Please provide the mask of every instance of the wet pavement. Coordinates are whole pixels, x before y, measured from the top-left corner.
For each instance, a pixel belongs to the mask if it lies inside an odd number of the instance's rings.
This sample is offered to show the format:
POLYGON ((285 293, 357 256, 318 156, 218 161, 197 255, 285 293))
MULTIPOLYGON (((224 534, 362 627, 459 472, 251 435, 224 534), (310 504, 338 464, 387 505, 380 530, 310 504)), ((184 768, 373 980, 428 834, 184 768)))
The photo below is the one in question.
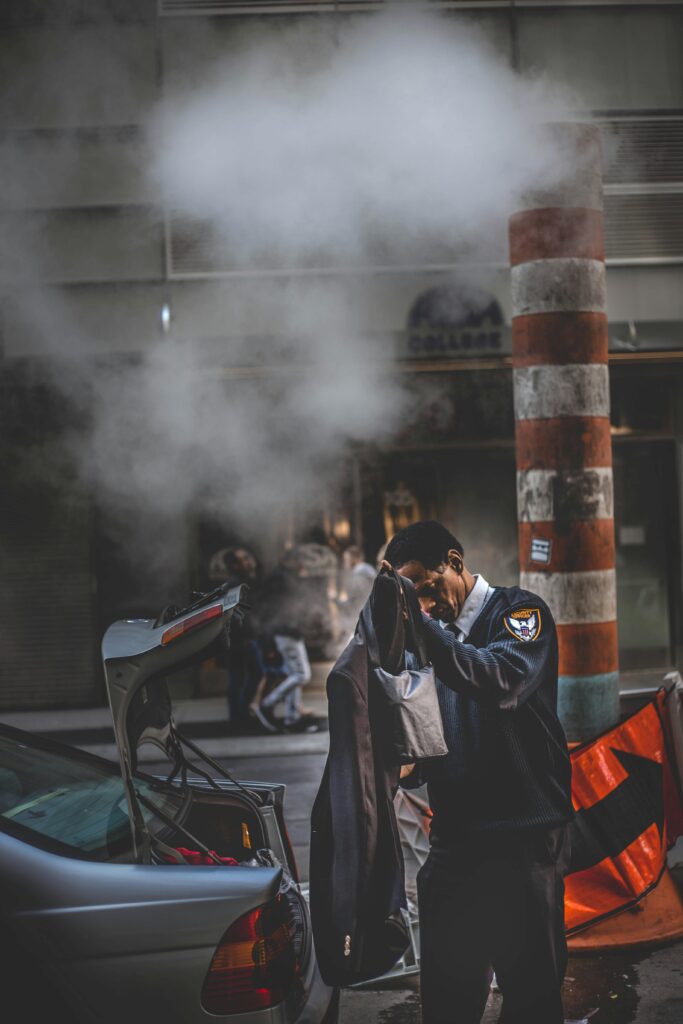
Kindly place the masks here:
MULTIPOLYGON (((585 1021, 591 1024, 679 1024, 683 1021, 683 943, 680 942, 635 958, 618 955, 570 958, 564 994, 566 1021, 585 1021)), ((344 991, 342 998, 341 1024, 420 1024, 419 987, 416 981, 411 987, 387 991, 344 991)), ((492 992, 482 1024, 496 1024, 502 1005, 502 996, 492 992)), ((457 1024, 457 1017, 454 1012, 453 1024, 457 1024)))
POLYGON ((631 1021, 640 1024, 681 1024, 683 1020, 683 941, 654 950, 636 952, 629 955, 615 954, 570 959, 565 986, 566 1017, 585 1017, 590 1013, 590 1024, 626 1024, 631 1021))
MULTIPOLYGON (((635 952, 627 956, 619 954, 574 957, 570 958, 565 985, 565 1016, 568 1021, 588 1020, 592 1024, 683 1024, 683 941, 655 950, 635 952)), ((274 756, 244 757, 224 757, 220 758, 238 777, 283 782, 288 786, 285 809, 288 828, 303 879, 308 878, 308 841, 310 812, 324 766, 325 755, 302 753, 274 756)), ((419 984, 416 978, 403 980, 403 987, 377 990, 348 990, 343 992, 340 1024, 420 1024, 419 984)), ((502 997, 492 992, 482 1024, 495 1024, 501 1009, 502 997)), ((453 1024, 457 1024, 457 1016, 454 1009, 453 1024)), ((544 1024, 531 1020, 528 1024, 544 1024)))

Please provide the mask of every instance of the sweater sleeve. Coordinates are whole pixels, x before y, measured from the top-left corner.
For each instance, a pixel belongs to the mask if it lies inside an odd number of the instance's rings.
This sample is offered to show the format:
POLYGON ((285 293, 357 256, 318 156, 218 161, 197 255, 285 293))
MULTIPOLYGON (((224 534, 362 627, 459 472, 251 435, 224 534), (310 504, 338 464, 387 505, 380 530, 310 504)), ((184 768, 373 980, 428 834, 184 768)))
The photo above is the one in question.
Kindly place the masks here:
POLYGON ((493 626, 489 643, 481 648, 457 640, 453 634, 431 619, 425 619, 425 634, 428 653, 440 682, 448 688, 484 703, 493 704, 504 710, 514 710, 526 701, 541 684, 556 656, 556 635, 555 626, 548 608, 520 606, 502 609, 498 613, 498 620, 493 626))

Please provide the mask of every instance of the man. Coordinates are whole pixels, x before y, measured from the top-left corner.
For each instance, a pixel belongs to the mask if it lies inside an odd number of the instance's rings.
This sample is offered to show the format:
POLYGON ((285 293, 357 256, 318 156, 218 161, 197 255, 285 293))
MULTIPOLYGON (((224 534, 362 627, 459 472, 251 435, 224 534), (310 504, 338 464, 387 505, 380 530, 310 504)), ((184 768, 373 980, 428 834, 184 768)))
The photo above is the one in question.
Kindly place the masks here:
MULTIPOLYGON (((228 676, 227 700, 230 729, 236 731, 251 727, 251 720, 247 710, 260 676, 260 669, 255 644, 253 624, 249 612, 240 622, 233 625, 227 662, 228 676)), ((250 606, 259 601, 255 589, 258 582, 258 567, 254 555, 246 547, 238 546, 221 549, 212 557, 209 571, 211 579, 215 584, 226 582, 234 586, 246 583, 250 589, 247 599, 250 606)))
POLYGON ((253 584, 257 577, 257 565, 255 557, 246 547, 227 547, 215 552, 210 561, 209 570, 209 577, 212 582, 217 585, 229 580, 238 583, 253 584))
POLYGON ((304 633, 299 624, 306 617, 307 605, 300 595, 298 578, 293 575, 283 559, 279 566, 269 574, 263 586, 255 615, 258 625, 257 646, 261 668, 258 684, 251 691, 248 713, 267 732, 274 733, 282 730, 311 732, 320 730, 315 717, 302 703, 302 688, 310 682, 312 675, 304 633), (276 717, 275 709, 281 703, 283 707, 283 718, 276 717))
POLYGON ((362 595, 366 600, 376 577, 376 569, 364 560, 363 550, 358 545, 351 545, 343 551, 342 564, 347 589, 353 590, 355 585, 361 587, 362 583, 362 595))
POLYGON ((517 587, 494 587, 464 566, 462 545, 445 527, 434 521, 421 521, 401 530, 388 544, 385 561, 413 582, 422 607, 428 654, 434 665, 449 754, 418 766, 403 782, 410 787, 427 782, 432 815, 430 854, 418 877, 423 1024, 478 1024, 484 1012, 493 968, 503 996, 502 1024, 563 1024, 561 988, 566 966, 563 877, 568 861, 567 825, 573 814, 570 790, 571 770, 564 733, 557 717, 558 653, 555 625, 547 605, 540 598, 517 587))
POLYGON ((345 642, 354 629, 360 612, 370 594, 377 575, 376 569, 364 560, 363 550, 358 545, 351 545, 344 552, 342 558, 342 571, 341 578, 343 595, 338 601, 340 613, 340 630, 345 642))
POLYGON ((282 702, 284 711, 282 726, 286 731, 319 731, 313 717, 302 705, 302 688, 311 681, 312 674, 308 655, 302 634, 293 629, 282 628, 270 637, 261 637, 262 656, 265 671, 249 706, 249 711, 268 732, 277 732, 280 724, 274 714, 276 706, 282 702), (268 648, 272 649, 278 659, 273 671, 268 671, 268 648), (276 677, 275 685, 265 694, 270 677, 276 677))

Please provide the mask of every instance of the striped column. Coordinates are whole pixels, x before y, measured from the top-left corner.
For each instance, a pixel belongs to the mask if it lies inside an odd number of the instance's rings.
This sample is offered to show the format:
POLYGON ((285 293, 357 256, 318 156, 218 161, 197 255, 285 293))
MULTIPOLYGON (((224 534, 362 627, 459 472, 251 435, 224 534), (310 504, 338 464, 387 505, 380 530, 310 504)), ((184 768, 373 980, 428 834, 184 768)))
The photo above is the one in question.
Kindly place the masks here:
POLYGON ((510 221, 513 352, 521 586, 541 596, 553 611, 559 634, 560 714, 570 740, 582 740, 616 723, 619 709, 612 465, 609 412, 608 341, 606 312, 600 139, 596 126, 569 124, 552 126, 574 172, 570 184, 533 197, 529 208, 515 214, 510 221))

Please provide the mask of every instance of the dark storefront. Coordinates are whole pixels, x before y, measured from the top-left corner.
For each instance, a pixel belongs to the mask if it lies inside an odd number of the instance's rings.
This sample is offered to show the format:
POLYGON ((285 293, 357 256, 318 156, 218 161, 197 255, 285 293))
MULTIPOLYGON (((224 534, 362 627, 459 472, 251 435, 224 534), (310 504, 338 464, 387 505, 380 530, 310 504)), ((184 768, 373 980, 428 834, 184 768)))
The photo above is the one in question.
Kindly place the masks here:
MULTIPOLYGON (((517 529, 514 434, 511 369, 467 369, 460 363, 456 370, 424 373, 407 372, 410 385, 419 397, 415 420, 389 451, 365 453, 362 459, 363 500, 362 507, 363 538, 367 556, 372 559, 395 527, 422 517, 438 517, 449 525, 464 543, 468 562, 494 582, 508 586, 518 580, 517 529)), ((681 638, 681 574, 676 424, 683 392, 683 366, 679 363, 613 362, 611 376, 620 661, 622 671, 663 670, 676 664, 681 638)))

